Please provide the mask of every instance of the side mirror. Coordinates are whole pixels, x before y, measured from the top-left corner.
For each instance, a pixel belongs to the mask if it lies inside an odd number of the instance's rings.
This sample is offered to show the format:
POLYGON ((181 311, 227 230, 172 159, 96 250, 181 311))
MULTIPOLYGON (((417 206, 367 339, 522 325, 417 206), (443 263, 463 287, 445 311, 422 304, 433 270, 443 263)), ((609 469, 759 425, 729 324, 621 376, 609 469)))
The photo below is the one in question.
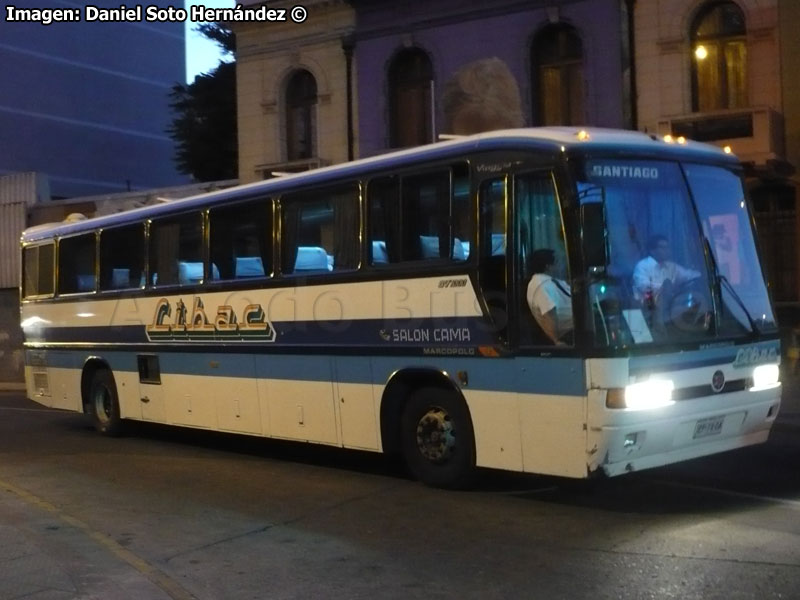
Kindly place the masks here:
POLYGON ((604 202, 586 202, 580 206, 582 247, 585 263, 589 271, 604 272, 608 263, 608 257, 606 235, 606 224, 604 206, 604 202))

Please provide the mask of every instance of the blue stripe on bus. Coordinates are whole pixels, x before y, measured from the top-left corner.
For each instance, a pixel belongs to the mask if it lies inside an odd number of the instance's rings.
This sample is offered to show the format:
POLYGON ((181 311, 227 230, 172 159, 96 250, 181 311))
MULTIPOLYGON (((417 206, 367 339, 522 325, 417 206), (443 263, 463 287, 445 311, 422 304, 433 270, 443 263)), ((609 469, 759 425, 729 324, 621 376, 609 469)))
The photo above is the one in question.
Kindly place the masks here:
MULTIPOLYGON (((529 357, 503 358, 484 360, 468 357, 389 357, 310 355, 269 355, 165 352, 158 354, 160 371, 164 375, 234 377, 324 382, 334 380, 334 368, 338 381, 345 383, 384 385, 396 371, 411 368, 426 368, 439 372, 444 371, 455 380, 459 371, 467 372, 468 378, 466 389, 489 391, 578 396, 586 395, 583 360, 579 358, 529 357)), ((46 364, 50 367, 80 369, 88 353, 79 349, 46 351, 46 364)), ((137 353, 116 351, 100 354, 114 372, 137 372, 137 353)))
MULTIPOLYGON (((349 321, 331 320, 272 322, 277 335, 275 342, 261 342, 278 345, 330 345, 343 346, 384 345, 388 347, 444 347, 490 345, 496 343, 495 335, 491 332, 486 320, 481 317, 436 317, 387 321, 380 319, 353 320, 349 321)), ((25 341, 31 343, 100 343, 149 344, 144 324, 124 326, 47 327, 37 329, 35 334, 27 334, 25 341)), ((153 345, 176 343, 206 343, 249 344, 221 334, 212 334, 202 337, 197 335, 189 341, 176 338, 153 340, 153 345)))
POLYGON ((631 375, 638 375, 650 373, 685 370, 717 365, 721 366, 734 363, 739 352, 743 349, 753 348, 759 351, 774 351, 776 355, 780 355, 779 341, 773 340, 754 344, 730 346, 659 355, 631 357, 629 363, 629 371, 631 375))

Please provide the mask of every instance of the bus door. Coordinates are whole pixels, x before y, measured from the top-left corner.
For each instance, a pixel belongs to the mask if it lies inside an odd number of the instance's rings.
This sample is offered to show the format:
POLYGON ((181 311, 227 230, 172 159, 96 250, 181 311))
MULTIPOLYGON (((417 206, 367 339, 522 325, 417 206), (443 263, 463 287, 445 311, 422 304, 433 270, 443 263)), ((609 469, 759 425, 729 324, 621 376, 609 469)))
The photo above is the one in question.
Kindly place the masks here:
POLYGON ((517 313, 518 327, 513 328, 519 337, 515 340, 520 347, 539 347, 570 346, 574 344, 572 297, 565 239, 565 233, 554 174, 549 168, 516 173, 513 178, 513 219, 514 273, 511 293, 515 299, 511 311, 517 313))
POLYGON ((509 313, 508 309, 509 267, 507 256, 507 200, 508 176, 501 176, 482 181, 479 185, 479 212, 480 216, 479 235, 479 285, 488 310, 494 332, 502 343, 507 342, 509 313))
POLYGON ((517 346, 516 378, 522 458, 525 471, 583 477, 586 473, 586 411, 583 360, 569 352, 574 343, 572 298, 563 221, 553 170, 545 168, 518 172, 513 175, 512 211, 513 215, 512 247, 514 276, 510 294, 514 299, 511 318, 514 323, 512 345, 517 346))
POLYGON ((166 417, 163 387, 161 381, 161 375, 159 359, 158 355, 149 354, 137 355, 137 360, 139 376, 139 394, 143 420, 162 423, 166 422, 166 417))

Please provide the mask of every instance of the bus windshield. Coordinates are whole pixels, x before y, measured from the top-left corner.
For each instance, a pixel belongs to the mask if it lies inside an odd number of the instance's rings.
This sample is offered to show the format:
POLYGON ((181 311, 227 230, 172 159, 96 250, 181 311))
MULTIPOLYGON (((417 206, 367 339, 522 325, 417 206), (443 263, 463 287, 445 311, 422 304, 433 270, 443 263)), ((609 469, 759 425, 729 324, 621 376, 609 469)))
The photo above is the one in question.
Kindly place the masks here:
POLYGON ((607 227, 608 265, 603 274, 590 274, 589 297, 589 321, 597 346, 613 346, 711 341, 716 338, 746 337, 776 331, 776 325, 758 257, 741 180, 736 173, 725 167, 650 160, 588 160, 578 185, 582 203, 604 200, 607 227))

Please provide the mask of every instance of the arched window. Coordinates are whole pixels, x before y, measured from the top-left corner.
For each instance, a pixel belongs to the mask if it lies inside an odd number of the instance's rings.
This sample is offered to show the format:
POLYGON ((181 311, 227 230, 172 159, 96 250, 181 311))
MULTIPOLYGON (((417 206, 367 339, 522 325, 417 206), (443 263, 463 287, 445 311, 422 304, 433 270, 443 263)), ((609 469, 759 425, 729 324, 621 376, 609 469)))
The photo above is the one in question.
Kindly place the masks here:
POLYGON ((316 153, 316 120, 317 86, 313 75, 306 70, 298 70, 291 75, 286 88, 286 126, 287 160, 296 160, 312 158, 316 153))
POLYGON ((574 28, 566 25, 550 25, 538 33, 533 43, 531 60, 532 72, 532 89, 535 90, 534 101, 533 122, 539 125, 577 125, 585 123, 583 50, 581 40, 574 28))
POLYGON ((726 1, 709 3, 699 11, 692 24, 690 34, 692 49, 692 94, 693 110, 699 112, 733 108, 747 107, 746 60, 746 31, 744 13, 734 2, 726 1))
POLYGON ((399 53, 390 64, 388 75, 389 81, 390 147, 409 147, 433 142, 432 106, 433 102, 433 70, 430 60, 425 52, 419 49, 408 49, 399 53))

